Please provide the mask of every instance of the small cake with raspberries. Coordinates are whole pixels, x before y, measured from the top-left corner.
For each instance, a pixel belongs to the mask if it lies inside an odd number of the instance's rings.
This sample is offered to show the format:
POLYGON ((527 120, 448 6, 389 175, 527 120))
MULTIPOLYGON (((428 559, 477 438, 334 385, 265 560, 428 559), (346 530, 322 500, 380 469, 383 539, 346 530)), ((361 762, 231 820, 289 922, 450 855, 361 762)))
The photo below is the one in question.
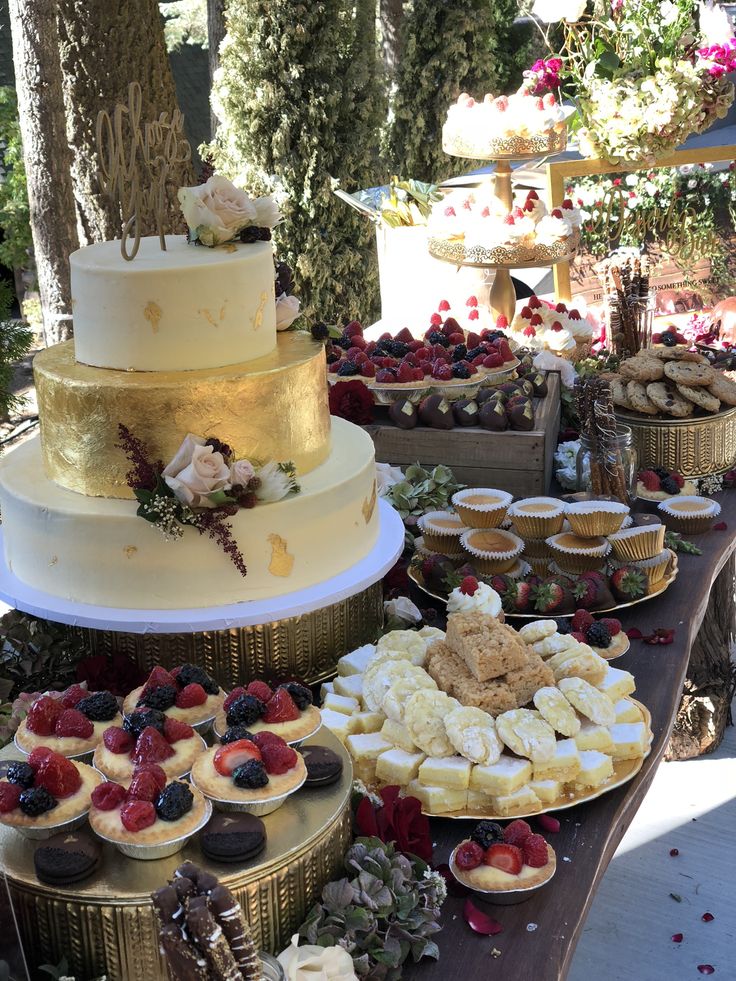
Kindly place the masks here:
POLYGON ((647 501, 660 502, 677 495, 691 496, 697 494, 697 487, 695 483, 684 478, 679 472, 660 467, 654 467, 639 471, 637 479, 636 494, 637 498, 647 501))
POLYGON ((192 768, 191 781, 220 810, 246 811, 261 816, 272 812, 282 805, 288 796, 300 788, 307 778, 307 769, 302 756, 281 738, 270 731, 264 730, 213 748, 198 756, 192 768))
POLYGON ((165 716, 163 712, 156 709, 140 708, 125 717, 122 726, 112 726, 104 731, 102 741, 95 750, 93 760, 95 767, 109 779, 119 781, 130 780, 137 765, 147 763, 159 764, 168 777, 179 777, 188 773, 195 758, 205 747, 204 741, 190 725, 165 716))
POLYGON ((449 108, 442 132, 443 151, 451 155, 476 159, 493 159, 558 152, 565 150, 567 139, 566 126, 567 112, 551 92, 541 97, 534 96, 522 86, 517 92, 509 96, 486 94, 479 101, 464 92, 459 95, 457 101, 449 108))
POLYGON ((59 694, 46 693, 33 702, 25 718, 20 724, 15 736, 15 745, 26 754, 39 746, 43 746, 66 757, 78 757, 92 752, 101 740, 105 729, 112 724, 119 725, 122 721, 117 699, 108 691, 90 692, 79 685, 73 685, 59 694))
POLYGON ((450 867, 456 879, 468 888, 487 894, 490 902, 495 893, 501 898, 513 893, 521 893, 519 900, 526 898, 550 880, 556 871, 556 854, 541 834, 534 834, 531 828, 524 820, 514 820, 504 828, 492 821, 479 821, 469 837, 456 846, 451 856, 450 867))
POLYGON ((144 763, 135 768, 127 787, 111 780, 100 784, 92 791, 89 819, 93 831, 100 837, 115 844, 119 850, 130 857, 151 860, 166 857, 181 849, 186 841, 209 820, 212 812, 211 805, 197 789, 184 782, 170 781, 163 769, 158 764, 144 763))
POLYGON ((217 714, 214 725, 215 735, 225 742, 229 730, 234 727, 245 726, 252 733, 268 731, 283 738, 287 743, 298 743, 315 733, 321 725, 320 710, 314 706, 311 692, 307 687, 296 682, 287 682, 273 689, 262 680, 250 682, 246 687, 236 687, 225 698, 222 710, 217 714))
POLYGON ((211 676, 200 667, 187 663, 168 671, 160 666, 154 667, 145 684, 131 691, 125 699, 123 708, 126 715, 141 707, 162 711, 166 716, 188 724, 198 729, 205 728, 222 708, 225 693, 211 676))
POLYGON ((27 760, 9 763, 4 780, 0 780, 0 822, 9 826, 32 838, 48 838, 62 826, 69 830, 83 822, 90 807, 90 796, 95 788, 103 779, 102 775, 90 766, 70 759, 43 746, 39 746, 32 751, 27 760))
POLYGON ((621 621, 612 617, 596 620, 588 610, 579 609, 574 614, 570 623, 572 630, 571 636, 574 640, 587 645, 600 657, 610 660, 623 654, 630 646, 628 637, 622 629, 621 621))

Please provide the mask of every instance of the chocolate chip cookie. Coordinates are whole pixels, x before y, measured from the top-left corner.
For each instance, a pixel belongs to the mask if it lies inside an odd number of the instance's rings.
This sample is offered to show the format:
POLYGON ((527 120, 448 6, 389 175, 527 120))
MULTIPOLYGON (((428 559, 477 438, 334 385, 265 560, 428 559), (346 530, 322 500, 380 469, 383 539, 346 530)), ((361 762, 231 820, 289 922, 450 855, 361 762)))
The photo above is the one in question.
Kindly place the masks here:
POLYGON ((709 389, 703 386, 690 386, 679 384, 677 388, 680 394, 686 399, 708 412, 714 413, 719 411, 721 403, 719 399, 711 393, 709 389))
POLYGON ((665 363, 664 368, 665 376, 676 384, 681 384, 694 387, 701 386, 708 386, 715 380, 716 372, 707 365, 686 361, 674 361, 665 363))
POLYGON ((628 398, 626 386, 627 380, 618 375, 613 375, 608 379, 611 387, 612 401, 616 405, 633 411, 633 406, 628 398))
POLYGON ((627 383, 626 389, 627 396, 635 412, 648 415, 657 415, 659 410, 657 408, 648 397, 646 386, 637 380, 632 380, 627 383))
POLYGON ((684 418, 692 415, 694 408, 693 402, 679 394, 675 386, 669 385, 663 382, 649 383, 646 388, 647 396, 660 411, 677 418, 684 418))
POLYGON ((719 372, 714 372, 714 379, 708 386, 708 391, 722 402, 728 405, 736 405, 736 382, 719 372))
POLYGON ((653 382, 662 379, 664 375, 664 367, 661 361, 655 358, 641 354, 626 360, 621 363, 619 370, 622 377, 628 380, 634 380, 643 383, 653 382))

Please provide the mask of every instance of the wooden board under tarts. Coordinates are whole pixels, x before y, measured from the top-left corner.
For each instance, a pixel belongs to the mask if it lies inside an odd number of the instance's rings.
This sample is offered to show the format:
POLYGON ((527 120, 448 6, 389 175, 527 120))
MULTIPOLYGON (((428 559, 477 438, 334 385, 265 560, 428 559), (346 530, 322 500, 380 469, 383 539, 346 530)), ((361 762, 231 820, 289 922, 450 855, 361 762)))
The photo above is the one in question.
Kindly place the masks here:
MULTIPOLYGON (((51 887, 37 881, 32 857, 36 845, 8 827, 0 826, 0 866, 6 874, 10 895, 31 969, 67 958, 70 974, 86 978, 106 975, 109 981, 166 981, 168 974, 158 952, 158 926, 150 901, 151 892, 166 883, 180 863, 189 860, 218 876, 239 900, 259 947, 276 953, 286 946, 326 882, 342 874, 342 858, 352 839, 351 789, 353 772, 348 752, 330 731, 323 727, 311 741, 336 751, 344 763, 340 780, 330 786, 305 788, 289 797, 282 807, 263 818, 267 833, 266 849, 255 858, 235 866, 211 861, 202 854, 197 835, 179 852, 169 858, 144 862, 124 857, 110 844, 104 843, 100 868, 89 879, 64 887, 51 887)), ((2 750, 2 756, 16 758, 21 755, 11 746, 2 750)))

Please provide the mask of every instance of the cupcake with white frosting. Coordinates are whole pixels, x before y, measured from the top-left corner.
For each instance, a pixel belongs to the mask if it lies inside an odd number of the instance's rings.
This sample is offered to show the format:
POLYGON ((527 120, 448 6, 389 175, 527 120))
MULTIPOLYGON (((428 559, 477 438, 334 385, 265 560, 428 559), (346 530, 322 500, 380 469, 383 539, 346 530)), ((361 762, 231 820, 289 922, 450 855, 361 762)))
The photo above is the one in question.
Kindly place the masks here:
POLYGON ((479 613, 503 620, 502 603, 501 598, 498 593, 485 583, 479 581, 471 576, 464 578, 461 584, 450 592, 447 604, 447 614, 458 613, 479 613))

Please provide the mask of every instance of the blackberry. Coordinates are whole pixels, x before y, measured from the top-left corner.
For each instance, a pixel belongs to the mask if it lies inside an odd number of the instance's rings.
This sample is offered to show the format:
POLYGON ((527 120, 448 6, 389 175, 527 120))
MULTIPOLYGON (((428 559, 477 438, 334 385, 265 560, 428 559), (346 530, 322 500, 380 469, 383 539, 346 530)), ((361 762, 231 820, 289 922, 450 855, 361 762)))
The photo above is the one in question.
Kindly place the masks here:
POLYGON ((389 354, 398 359, 403 358, 410 350, 408 344, 396 340, 392 340, 386 342, 389 354))
POLYGON ((57 801, 45 787, 33 787, 23 791, 20 796, 19 801, 19 805, 22 811, 30 817, 35 817, 45 813, 53 809, 57 806, 57 801))
POLYGON ((163 685, 146 690, 138 700, 137 705, 159 710, 164 712, 175 704, 177 691, 173 685, 163 685))
POLYGON ((326 324, 322 322, 319 322, 312 325, 310 330, 313 338, 318 341, 326 340, 329 336, 329 329, 326 324))
POLYGON ((127 732, 136 740, 144 729, 151 726, 161 733, 163 733, 165 718, 164 713, 156 709, 141 709, 133 712, 125 717, 123 723, 123 729, 127 732))
POLYGON ((244 695, 234 701, 228 710, 226 716, 227 726, 243 725, 247 726, 252 725, 260 719, 265 711, 265 706, 263 702, 251 695, 244 695))
POLYGON ((272 237, 272 233, 270 227, 260 227, 258 230, 258 241, 271 241, 272 237))
POLYGON ((91 721, 110 721, 119 713, 118 703, 115 697, 109 691, 102 691, 83 697, 74 707, 81 712, 91 721))
POLYGON ((257 242, 260 236, 260 229, 254 225, 243 228, 239 234, 240 241, 247 244, 251 244, 257 242))
POLYGON ((498 339, 506 338, 507 336, 502 330, 492 329, 485 339, 488 343, 498 339))
POLYGON ((464 363, 459 363, 454 365, 453 364, 452 373, 455 378, 466 379, 471 378, 471 373, 469 367, 464 363))
POLYGON ((18 784, 27 789, 33 785, 35 777, 34 769, 28 763, 19 761, 11 763, 8 767, 6 774, 7 780, 11 783, 18 784))
POLYGON ((586 632, 586 641, 591 647, 605 648, 609 647, 611 642, 611 634, 607 627, 601 622, 595 622, 589 626, 586 632))
POLYGON ((503 842, 503 830, 500 825, 495 822, 489 821, 480 821, 473 830, 470 836, 471 840, 480 845, 484 850, 490 847, 493 843, 503 842))
POLYGON ((668 331, 661 334, 661 342, 664 346, 671 347, 676 346, 677 342, 675 335, 668 331))
POLYGON ((569 618, 559 618, 555 620, 557 632, 562 635, 566 635, 572 633, 572 625, 569 618))
POLYGON ((252 759, 241 765, 235 768, 232 774, 232 778, 235 785, 243 789, 257 789, 268 785, 269 779, 264 764, 259 760, 252 759))
POLYGON ((289 294, 293 287, 293 277, 291 268, 284 262, 280 262, 276 264, 275 279, 275 291, 277 296, 283 294, 289 294))
POLYGON ((208 673, 198 666, 186 662, 180 669, 176 679, 178 686, 183 688, 190 684, 195 683, 200 685, 208 695, 217 695, 220 689, 217 683, 208 673))
POLYGON ((159 818, 168 821, 175 821, 191 810, 193 803, 193 796, 187 784, 180 782, 172 782, 164 788, 158 796, 155 803, 156 812, 159 818))
POLYGON ((439 344, 444 347, 450 347, 450 340, 440 331, 432 331, 428 336, 427 340, 432 344, 439 344))
POLYGON ((287 691, 301 712, 313 704, 312 692, 307 687, 295 682, 288 682, 278 686, 287 691))
POLYGON ((478 346, 467 351, 467 361, 473 361, 477 357, 486 354, 485 348, 478 346))
POLYGON ((353 361, 345 360, 340 366, 337 372, 337 375, 342 377, 351 376, 356 376, 359 372, 359 368, 353 361))
POLYGON ((332 340, 333 345, 347 351, 352 345, 351 340, 343 336, 332 340))
POLYGON ((670 472, 666 468, 660 467, 652 467, 651 470, 662 480, 670 476, 670 472))
POLYGON ((328 365, 332 364, 340 360, 340 356, 334 353, 330 353, 332 354, 327 355, 326 360, 328 365))
POLYGON ((384 356, 388 354, 388 350, 386 346, 387 340, 379 340, 376 344, 374 351, 374 355, 379 356, 384 356))
POLYGON ((244 739, 247 739, 253 741, 253 736, 252 734, 245 725, 239 724, 238 725, 230 726, 221 738, 221 742, 223 745, 244 739))
POLYGON ((229 458, 233 456, 233 449, 228 445, 215 437, 211 437, 205 440, 205 446, 211 447, 213 451, 222 454, 225 458, 229 458))
POLYGON ((668 476, 661 480, 661 490, 672 495, 676 495, 680 493, 680 487, 676 480, 670 476, 668 476))
POLYGON ((453 351, 452 356, 452 361, 455 362, 466 360, 468 353, 466 344, 461 343, 456 345, 453 351))

